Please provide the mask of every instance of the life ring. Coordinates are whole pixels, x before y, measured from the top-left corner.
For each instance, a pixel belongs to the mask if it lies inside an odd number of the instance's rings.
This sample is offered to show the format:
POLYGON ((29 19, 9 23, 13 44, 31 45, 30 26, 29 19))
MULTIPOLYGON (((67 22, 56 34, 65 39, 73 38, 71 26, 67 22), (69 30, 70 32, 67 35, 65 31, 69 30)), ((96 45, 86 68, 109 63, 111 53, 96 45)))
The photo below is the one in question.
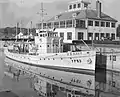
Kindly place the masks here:
POLYGON ((88 64, 91 64, 92 62, 93 61, 89 58, 87 61, 88 64))

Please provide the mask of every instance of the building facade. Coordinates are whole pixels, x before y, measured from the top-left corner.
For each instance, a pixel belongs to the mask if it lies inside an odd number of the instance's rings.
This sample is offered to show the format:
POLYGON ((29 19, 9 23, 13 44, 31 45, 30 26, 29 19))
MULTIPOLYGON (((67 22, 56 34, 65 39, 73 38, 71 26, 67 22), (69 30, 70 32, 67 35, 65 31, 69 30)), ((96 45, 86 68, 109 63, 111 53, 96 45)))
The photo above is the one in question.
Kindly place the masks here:
POLYGON ((100 40, 106 38, 110 38, 114 40, 116 39, 116 22, 118 21, 102 12, 101 11, 101 3, 100 1, 96 1, 96 9, 90 9, 89 6, 90 2, 81 0, 77 0, 79 1, 70 2, 68 5, 68 11, 59 14, 53 17, 47 21, 42 24, 42 23, 37 24, 38 28, 51 29, 55 28, 54 32, 58 32, 58 35, 64 38, 64 42, 67 43, 71 43, 73 39, 74 40, 82 40, 80 39, 87 40, 100 40))

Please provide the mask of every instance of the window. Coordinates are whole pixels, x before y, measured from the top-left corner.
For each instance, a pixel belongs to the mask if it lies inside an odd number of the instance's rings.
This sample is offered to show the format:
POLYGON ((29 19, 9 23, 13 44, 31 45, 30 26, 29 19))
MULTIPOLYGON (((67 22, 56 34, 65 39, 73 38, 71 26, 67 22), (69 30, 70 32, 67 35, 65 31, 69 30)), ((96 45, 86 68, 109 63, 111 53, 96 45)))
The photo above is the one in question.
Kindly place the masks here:
POLYGON ((47 27, 50 28, 52 28, 52 23, 47 23, 47 27))
POLYGON ((113 61, 116 61, 116 55, 113 55, 113 61))
POLYGON ((99 40, 99 33, 95 33, 95 40, 99 40))
POLYGON ((60 32, 60 38, 61 36, 64 40, 64 32, 60 32))
POLYGON ((83 39, 84 35, 84 33, 82 32, 78 32, 78 40, 79 40, 83 39))
POLYGON ((88 33, 88 40, 92 40, 93 38, 93 33, 88 33))
POLYGON ((115 28, 115 23, 111 23, 111 27, 115 28))
POLYGON ((76 23, 76 27, 85 28, 85 20, 78 20, 77 18, 76 23))
POLYGON ((66 23, 66 27, 72 27, 72 20, 67 20, 66 23))
POLYGON ((88 26, 93 26, 93 21, 89 20, 88 21, 88 26))
POLYGON ((105 22, 101 22, 101 27, 105 27, 105 22))
POLYGON ((113 32, 111 35, 111 39, 115 40, 115 34, 113 32))
POLYGON ((76 4, 75 5, 74 3, 73 8, 76 8, 76 4))
POLYGON ((69 5, 69 9, 72 9, 72 5, 69 5))
POLYGON ((71 94, 68 94, 68 97, 72 97, 71 94))
POLYGON ((99 26, 99 21, 95 21, 95 26, 99 26))
POLYGON ((106 27, 110 27, 110 22, 106 22, 106 27))
POLYGON ((67 40, 72 40, 72 32, 67 32, 67 40))
POLYGON ((65 26, 65 21, 60 21, 60 28, 64 28, 65 26))
POLYGON ((59 28, 59 22, 54 22, 54 26, 55 28, 59 28))
POLYGON ((80 20, 80 26, 81 28, 85 28, 85 20, 80 20))
POLYGON ((85 4, 84 2, 84 7, 87 7, 88 5, 89 4, 85 4))
POLYGON ((43 23, 43 28, 46 29, 47 23, 43 23))
POLYGON ((108 33, 106 33, 106 38, 110 38, 110 34, 108 33))
POLYGON ((79 4, 81 3, 78 3, 78 7, 79 9, 81 5, 79 4))

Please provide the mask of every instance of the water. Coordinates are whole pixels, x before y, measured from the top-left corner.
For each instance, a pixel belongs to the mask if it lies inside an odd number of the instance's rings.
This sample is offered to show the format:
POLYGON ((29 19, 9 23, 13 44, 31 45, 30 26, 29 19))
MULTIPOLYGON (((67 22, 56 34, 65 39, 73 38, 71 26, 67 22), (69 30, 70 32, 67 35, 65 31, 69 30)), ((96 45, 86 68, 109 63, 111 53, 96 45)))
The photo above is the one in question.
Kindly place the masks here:
MULTIPOLYGON (((120 72, 115 72, 104 69, 97 69, 96 72, 95 77, 94 75, 95 79, 95 83, 94 81, 96 92, 95 90, 96 96, 97 97, 119 97, 120 95, 120 72)), ((4 68, 5 63, 4 60, 8 63, 6 64, 18 64, 13 61, 6 58, 5 57, 2 51, 0 51, 0 90, 5 89, 9 89, 13 91, 15 93, 21 97, 33 97, 31 96, 36 97, 38 97, 35 92, 31 89, 29 82, 25 77, 22 77, 19 82, 17 82, 11 78, 7 76, 4 76, 4 70, 5 72, 6 68, 4 68)), ((51 74, 51 77, 55 72, 54 72, 49 71, 51 72, 48 73, 51 74)), ((46 71, 43 70, 45 74, 46 71)), ((87 75, 86 80, 88 77, 87 75)), ((80 77, 82 75, 81 73, 80 77)), ((91 76, 90 74, 89 76, 91 76)))
MULTIPOLYGON (((25 77, 21 76, 20 81, 18 82, 14 79, 8 76, 5 76, 4 74, 5 68, 6 70, 5 65, 5 60, 4 62, 5 58, 3 51, 0 50, 0 91, 9 90, 12 92, 11 95, 15 95, 15 94, 19 96, 20 97, 41 97, 37 95, 35 91, 33 91, 33 90, 30 86, 29 79, 28 79, 25 77)), ((0 97, 8 97, 8 95, 6 96, 1 93, 0 92, 0 97)))
POLYGON ((4 73, 4 63, 5 65, 4 60, 5 57, 2 51, 0 51, 0 87, 4 86, 3 85, 3 81, 4 73))

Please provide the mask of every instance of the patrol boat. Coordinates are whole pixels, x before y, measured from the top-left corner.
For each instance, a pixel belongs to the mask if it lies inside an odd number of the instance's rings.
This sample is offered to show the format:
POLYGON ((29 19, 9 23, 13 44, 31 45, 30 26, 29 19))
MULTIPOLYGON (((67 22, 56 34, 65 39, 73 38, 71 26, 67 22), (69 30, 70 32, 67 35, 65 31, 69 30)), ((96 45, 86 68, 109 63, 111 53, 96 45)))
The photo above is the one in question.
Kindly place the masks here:
MULTIPOLYGON (((96 53, 96 50, 88 48, 86 49, 81 49, 80 45, 76 44, 76 43, 68 45, 64 44, 63 42, 63 38, 59 37, 58 38, 57 32, 45 30, 47 31, 40 30, 36 30, 37 36, 35 36, 35 38, 33 42, 15 42, 12 46, 8 46, 4 51, 6 58, 10 60, 10 61, 14 61, 10 66, 19 70, 32 73, 35 77, 33 83, 34 88, 39 94, 43 96, 47 95, 51 95, 53 92, 59 95, 60 90, 68 96, 64 96, 66 97, 70 97, 70 95, 74 95, 78 95, 75 97, 80 97, 80 95, 84 95, 81 93, 92 95, 90 94, 95 95, 95 87, 94 83, 95 79, 94 75, 95 73, 96 53), (54 90, 54 86, 59 87, 58 91, 56 92, 52 90, 54 90), (49 84, 52 88, 48 88, 49 84), (73 94, 73 92, 72 91, 77 91, 73 94), (66 90, 66 92, 62 90, 62 89, 66 90)), ((83 43, 85 42, 82 39, 83 43)))
MULTIPOLYGON (((42 31, 36 30, 37 36, 35 36, 35 39, 34 44, 30 43, 26 43, 24 46, 24 48, 27 48, 28 53, 20 53, 20 49, 18 49, 19 53, 15 53, 13 49, 9 47, 5 51, 6 58, 7 57, 17 61, 29 64, 36 65, 34 66, 38 65, 42 67, 46 67, 59 68, 64 68, 69 69, 67 68, 76 69, 80 69, 89 71, 93 71, 95 70, 96 52, 96 51, 91 49, 81 50, 79 45, 73 44, 72 43, 69 47, 69 51, 64 51, 63 46, 64 46, 63 41, 63 40, 60 36, 59 38, 56 32, 48 31, 42 31)), ((19 45, 18 47, 21 48, 21 44, 19 42, 18 46, 19 45)))

